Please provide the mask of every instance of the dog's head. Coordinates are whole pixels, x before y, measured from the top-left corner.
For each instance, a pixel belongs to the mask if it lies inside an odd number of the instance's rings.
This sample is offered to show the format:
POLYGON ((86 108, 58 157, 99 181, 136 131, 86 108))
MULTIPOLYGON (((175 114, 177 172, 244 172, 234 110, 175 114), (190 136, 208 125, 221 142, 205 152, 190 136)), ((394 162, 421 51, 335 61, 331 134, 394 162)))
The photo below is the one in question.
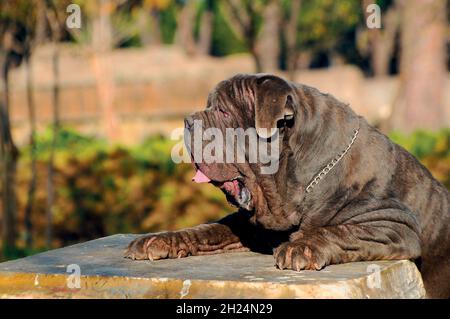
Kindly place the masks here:
POLYGON ((185 119, 186 134, 185 141, 196 168, 195 182, 209 182, 223 190, 229 202, 242 209, 254 212, 252 220, 264 227, 277 230, 286 230, 296 223, 295 217, 285 211, 286 201, 283 186, 286 181, 286 169, 279 159, 283 153, 289 152, 288 140, 293 128, 298 107, 298 97, 294 85, 274 75, 263 74, 239 75, 218 84, 209 95, 206 110, 193 114, 185 119), (267 162, 267 156, 264 163, 261 154, 265 147, 270 159, 275 162, 276 169, 265 173, 263 168, 275 164, 267 162), (239 159, 239 154, 245 155, 239 159), (205 154, 210 157, 205 159, 205 154))

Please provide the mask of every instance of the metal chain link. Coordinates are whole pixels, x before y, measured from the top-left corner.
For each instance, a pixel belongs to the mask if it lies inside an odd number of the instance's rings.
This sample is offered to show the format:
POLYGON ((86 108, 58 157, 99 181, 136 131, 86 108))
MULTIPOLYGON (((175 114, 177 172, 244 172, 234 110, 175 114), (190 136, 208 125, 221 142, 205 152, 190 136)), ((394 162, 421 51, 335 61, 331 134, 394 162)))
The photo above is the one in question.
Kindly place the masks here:
POLYGON ((314 187, 318 184, 320 180, 328 174, 331 170, 345 155, 350 149, 354 143, 356 139, 359 132, 359 129, 355 129, 354 134, 351 140, 346 149, 337 156, 322 169, 313 179, 308 185, 306 188, 306 193, 307 193, 311 192, 314 187))

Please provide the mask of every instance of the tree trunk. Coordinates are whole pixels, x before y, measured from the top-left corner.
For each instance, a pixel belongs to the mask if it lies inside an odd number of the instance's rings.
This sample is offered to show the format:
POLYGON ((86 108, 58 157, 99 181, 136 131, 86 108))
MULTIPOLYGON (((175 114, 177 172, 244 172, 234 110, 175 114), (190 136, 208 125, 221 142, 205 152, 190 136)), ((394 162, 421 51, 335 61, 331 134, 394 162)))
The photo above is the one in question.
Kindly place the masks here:
POLYGON ((385 43, 377 39, 373 46, 373 50, 371 58, 371 62, 375 78, 376 77, 380 77, 387 76, 389 73, 390 65, 390 61, 392 56, 387 47, 385 43))
POLYGON ((51 29, 53 46, 52 59, 52 71, 53 79, 52 92, 53 120, 52 127, 53 131, 52 134, 52 142, 49 160, 47 170, 47 196, 46 217, 47 221, 46 236, 46 242, 47 248, 51 247, 53 239, 53 210, 55 198, 54 181, 55 170, 54 165, 54 160, 57 138, 60 126, 60 84, 59 75, 60 77, 59 64, 60 55, 59 46, 59 42, 61 38, 61 24, 58 18, 56 9, 47 7, 47 16, 51 29))
POLYGON ((262 72, 273 72, 279 69, 279 63, 280 45, 279 41, 280 31, 280 4, 278 0, 269 0, 263 12, 263 23, 261 33, 257 45, 257 52, 260 57, 262 72))
POLYGON ((344 57, 335 50, 334 49, 330 49, 328 53, 329 66, 332 67, 337 67, 342 66, 345 64, 345 60, 344 57))
POLYGON ((241 19, 247 21, 243 31, 243 37, 248 47, 249 51, 253 58, 255 65, 255 69, 257 73, 263 72, 263 63, 261 53, 258 47, 258 32, 256 22, 256 12, 253 8, 251 4, 248 4, 246 10, 246 14, 247 18, 243 18, 241 19))
POLYGON ((159 45, 162 43, 158 9, 152 8, 149 13, 146 9, 141 10, 138 18, 140 37, 143 46, 159 45))
POLYGON ((263 68, 263 64, 260 53, 258 49, 257 36, 258 36, 257 23, 257 16, 259 16, 259 11, 256 7, 254 1, 243 2, 238 0, 227 0, 222 2, 223 8, 226 12, 224 16, 229 20, 229 26, 237 36, 239 38, 245 43, 254 60, 256 72, 262 72, 263 68))
POLYGON ((0 157, 1 163, 0 172, 2 172, 1 180, 2 200, 2 237, 4 252, 15 247, 16 235, 16 201, 15 186, 16 166, 18 155, 18 151, 13 141, 10 122, 9 111, 9 84, 8 80, 9 70, 9 66, 7 60, 7 56, 5 51, 0 51, 0 66, 2 70, 0 78, 2 91, 3 95, 0 101, 0 157))
MULTIPOLYGON (((393 3, 382 16, 382 29, 373 28, 367 30, 368 34, 369 48, 371 52, 370 56, 372 68, 375 77, 379 77, 388 76, 390 69, 390 64, 394 50, 396 37, 399 25, 399 12, 397 4, 393 3)), ((363 9, 366 19, 368 18, 368 13, 366 9, 369 5, 376 2, 373 0, 363 0, 363 9)))
POLYGON ((186 1, 186 4, 183 5, 179 14, 176 38, 176 44, 180 46, 188 55, 195 55, 197 52, 196 43, 194 37, 193 30, 194 32, 193 24, 195 16, 196 1, 186 1))
POLYGON ((36 127, 35 106, 33 94, 33 88, 32 71, 30 57, 28 56, 25 61, 26 77, 26 89, 28 110, 30 130, 29 142, 31 153, 31 177, 28 188, 28 195, 24 215, 25 239, 27 249, 32 247, 32 212, 35 196, 37 178, 36 155, 36 140, 35 142, 36 127))
POLYGON ((255 71, 256 73, 260 73, 263 72, 263 68, 262 63, 259 52, 254 48, 250 48, 250 53, 253 58, 255 66, 255 71))
POLYGON ((113 48, 113 32, 110 17, 112 8, 111 0, 99 0, 99 12, 93 24, 93 53, 91 61, 96 79, 98 95, 101 113, 101 118, 102 124, 106 137, 111 141, 115 141, 120 136, 119 127, 119 119, 116 111, 114 107, 115 93, 115 81, 112 62, 110 53, 113 48))
POLYGON ((93 54, 92 59, 93 68, 96 79, 97 87, 97 92, 99 100, 102 126, 106 136, 109 141, 115 141, 120 137, 119 126, 119 119, 116 111, 114 107, 115 93, 115 82, 112 62, 110 54, 97 52, 93 54))
POLYGON ((297 47, 297 37, 298 33, 297 28, 301 8, 302 0, 292 0, 291 5, 289 18, 284 28, 284 32, 286 43, 286 55, 287 65, 286 65, 290 80, 295 80, 295 74, 298 67, 299 55, 299 51, 297 47))
POLYGON ((307 50, 306 50, 299 52, 296 62, 296 69, 294 70, 304 70, 308 69, 311 63, 312 59, 313 56, 311 51, 307 50))
POLYGON ((206 7, 201 19, 200 27, 200 31, 198 45, 198 52, 203 55, 209 55, 211 48, 212 39, 213 23, 213 5, 212 0, 206 0, 206 7))
POLYGON ((46 9, 44 1, 45 0, 36 0, 36 24, 35 39, 34 41, 36 45, 40 45, 44 43, 47 37, 47 30, 46 9))
POLYGON ((154 8, 151 11, 151 19, 150 24, 151 22, 151 28, 153 36, 153 44, 156 45, 161 45, 162 43, 162 39, 160 23, 160 12, 158 9, 154 8))
POLYGON ((47 218, 46 241, 47 248, 51 248, 53 237, 53 210, 55 198, 54 179, 55 171, 54 164, 55 150, 60 124, 60 117, 59 113, 60 107, 60 98, 59 75, 59 51, 58 42, 54 42, 53 45, 52 65, 53 81, 52 94, 53 116, 53 133, 50 157, 48 163, 47 186, 47 201, 46 214, 47 218))
POLYGON ((447 74, 446 61, 446 0, 399 0, 399 4, 403 14, 401 28, 401 39, 400 90, 393 111, 391 119, 391 128, 409 132, 419 128, 437 130, 445 126, 447 116, 444 104, 445 83, 447 74))

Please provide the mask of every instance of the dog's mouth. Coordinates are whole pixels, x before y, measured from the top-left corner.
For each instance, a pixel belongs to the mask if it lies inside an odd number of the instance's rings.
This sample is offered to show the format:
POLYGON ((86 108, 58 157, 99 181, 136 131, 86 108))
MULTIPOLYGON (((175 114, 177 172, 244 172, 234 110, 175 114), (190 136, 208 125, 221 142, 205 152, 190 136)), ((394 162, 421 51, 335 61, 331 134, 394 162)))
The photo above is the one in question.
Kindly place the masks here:
POLYGON ((200 169, 196 168, 196 173, 192 180, 197 183, 210 183, 219 188, 223 191, 227 199, 232 205, 248 210, 252 210, 252 198, 250 190, 246 187, 244 182, 241 177, 237 177, 230 180, 224 181, 216 181, 212 180, 203 173, 200 169))

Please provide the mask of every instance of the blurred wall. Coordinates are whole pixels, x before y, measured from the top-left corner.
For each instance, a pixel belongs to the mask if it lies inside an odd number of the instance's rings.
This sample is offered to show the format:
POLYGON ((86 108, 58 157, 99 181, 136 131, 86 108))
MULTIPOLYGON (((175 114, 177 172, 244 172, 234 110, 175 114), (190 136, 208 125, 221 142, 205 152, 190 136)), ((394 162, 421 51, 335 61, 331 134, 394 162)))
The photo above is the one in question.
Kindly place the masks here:
MULTIPOLYGON (((129 49, 115 50, 111 54, 116 85, 114 108, 118 112, 120 121, 118 138, 121 143, 136 143, 152 133, 169 134, 174 128, 182 126, 184 115, 201 109, 205 106, 208 92, 220 81, 238 73, 246 73, 253 72, 253 61, 249 55, 236 55, 225 58, 199 57, 191 58, 172 46, 152 49, 129 49)), ((326 69, 309 70, 298 72, 296 81, 316 87, 323 91, 334 95, 341 100, 350 104, 354 110, 376 124, 390 115, 392 104, 397 94, 398 82, 397 77, 387 77, 379 79, 365 78, 360 70, 354 66, 347 65, 326 69)), ((61 107, 60 114, 64 124, 75 127, 85 133, 102 135, 99 124, 101 115, 89 52, 70 46, 62 47, 60 64, 61 107)), ((50 123, 52 114, 52 98, 51 49, 43 46, 33 56, 33 76, 37 112, 38 128, 42 128, 50 123)), ((27 141, 29 127, 24 82, 25 74, 22 66, 11 73, 11 109, 15 140, 19 145, 27 141)), ((446 109, 450 111, 450 81, 447 81, 446 109)))

